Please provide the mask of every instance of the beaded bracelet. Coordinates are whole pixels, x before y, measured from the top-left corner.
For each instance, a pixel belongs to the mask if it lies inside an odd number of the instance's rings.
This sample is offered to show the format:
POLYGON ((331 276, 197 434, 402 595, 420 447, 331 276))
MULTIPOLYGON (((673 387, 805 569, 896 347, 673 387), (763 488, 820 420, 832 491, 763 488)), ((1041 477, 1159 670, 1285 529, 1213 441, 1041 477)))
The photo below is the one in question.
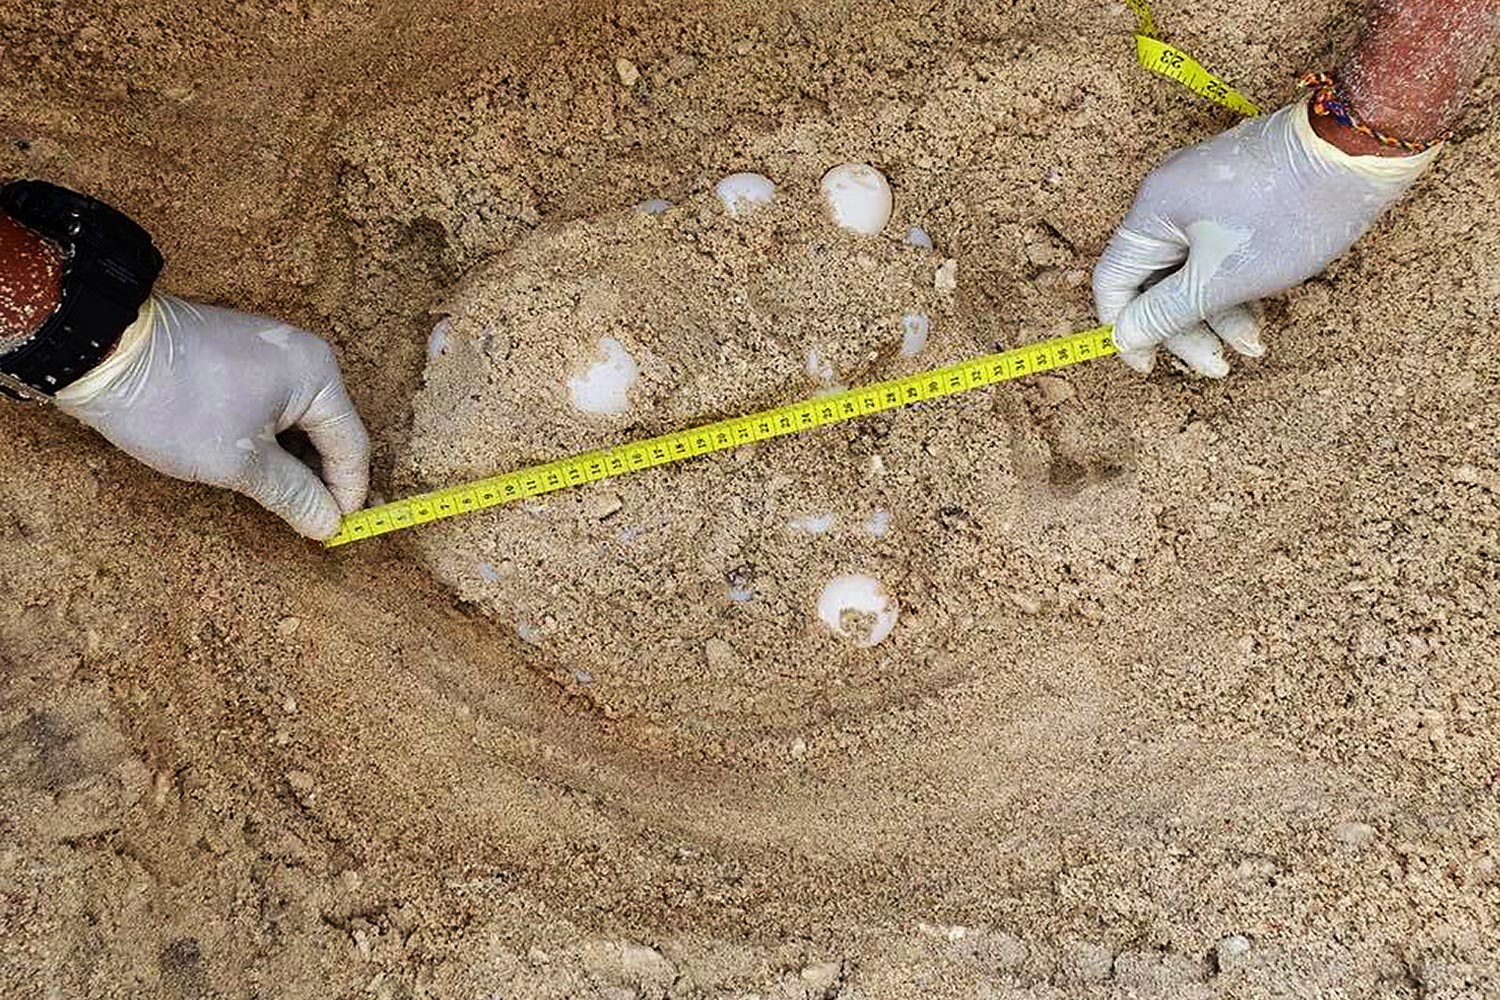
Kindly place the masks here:
POLYGON ((1406 140, 1381 132, 1365 122, 1356 110, 1340 84, 1331 73, 1307 73, 1300 81, 1301 87, 1313 89, 1311 108, 1315 115, 1332 117, 1341 125, 1370 137, 1386 147, 1398 148, 1411 153, 1420 153, 1443 143, 1451 136, 1447 131, 1432 139, 1419 141, 1406 140))

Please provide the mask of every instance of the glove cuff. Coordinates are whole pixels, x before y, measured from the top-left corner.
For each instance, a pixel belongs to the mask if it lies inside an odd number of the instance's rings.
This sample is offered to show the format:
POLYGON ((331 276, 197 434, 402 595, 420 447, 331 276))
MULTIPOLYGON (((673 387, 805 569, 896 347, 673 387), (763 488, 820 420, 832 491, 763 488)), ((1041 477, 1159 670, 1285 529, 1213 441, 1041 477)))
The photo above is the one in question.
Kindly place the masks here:
POLYGON ((1435 146, 1419 153, 1403 156, 1352 155, 1340 149, 1317 134, 1311 122, 1309 106, 1312 97, 1306 97, 1283 110, 1290 115, 1292 134, 1311 157, 1330 167, 1346 170, 1378 184, 1404 187, 1417 179, 1437 157, 1440 147, 1435 146))
POLYGON ((56 403, 65 408, 83 407, 87 405, 134 369, 148 356, 160 306, 157 295, 152 294, 141 307, 136 319, 125 329, 112 353, 93 369, 69 386, 59 391, 55 397, 56 403))

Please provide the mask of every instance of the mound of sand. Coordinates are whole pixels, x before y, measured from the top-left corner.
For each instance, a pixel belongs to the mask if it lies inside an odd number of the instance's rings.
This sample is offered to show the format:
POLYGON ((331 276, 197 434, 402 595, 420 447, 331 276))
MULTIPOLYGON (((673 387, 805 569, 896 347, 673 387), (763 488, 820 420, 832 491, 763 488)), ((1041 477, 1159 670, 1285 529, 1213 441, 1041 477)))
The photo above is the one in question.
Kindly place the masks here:
MULTIPOLYGON (((1046 561, 1069 562, 1083 592, 1129 569, 1150 526, 1120 459, 1029 461, 1011 420, 983 395, 723 455, 461 520, 424 532, 416 542, 439 579, 507 624, 570 682, 611 713, 644 715, 662 726, 788 727, 850 704, 894 703, 967 674, 997 620, 991 588, 998 581, 1011 596, 999 620, 1041 610, 1046 561), (837 579, 862 576, 868 596, 841 607, 837 579)), ((544 230, 470 275, 443 308, 405 460, 415 482, 433 488, 642 436, 676 430, 957 359, 974 339, 955 304, 950 262, 910 243, 899 225, 877 239, 850 235, 828 223, 814 197, 791 190, 773 206, 735 218, 707 194, 658 216, 633 210, 544 230), (619 414, 582 412, 569 385, 622 349, 640 370, 619 414)), ((1075 391, 1062 376, 1042 382, 1042 408, 1076 409, 1075 391)))

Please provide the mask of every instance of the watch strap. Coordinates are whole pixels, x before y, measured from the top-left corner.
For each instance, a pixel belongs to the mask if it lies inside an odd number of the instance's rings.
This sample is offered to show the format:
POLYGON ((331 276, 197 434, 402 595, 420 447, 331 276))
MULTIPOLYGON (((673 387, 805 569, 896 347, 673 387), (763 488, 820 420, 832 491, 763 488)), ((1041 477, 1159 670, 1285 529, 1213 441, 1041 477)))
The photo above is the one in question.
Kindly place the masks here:
POLYGON ((59 306, 35 334, 0 357, 0 392, 19 398, 49 398, 87 373, 107 357, 146 301, 163 266, 163 258, 146 231, 122 213, 95 199, 40 181, 17 181, 0 188, 0 211, 57 245, 63 254, 63 276, 59 306))

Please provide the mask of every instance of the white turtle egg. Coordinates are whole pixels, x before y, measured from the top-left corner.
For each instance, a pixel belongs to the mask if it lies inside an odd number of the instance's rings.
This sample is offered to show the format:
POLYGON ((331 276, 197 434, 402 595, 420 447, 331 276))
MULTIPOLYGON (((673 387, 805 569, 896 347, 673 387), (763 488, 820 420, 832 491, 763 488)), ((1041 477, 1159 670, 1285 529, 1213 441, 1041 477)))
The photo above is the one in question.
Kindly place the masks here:
POLYGON ((877 646, 889 637, 897 624, 899 609, 897 602, 888 595, 878 580, 863 574, 850 574, 837 577, 826 584, 817 600, 817 611, 820 619, 834 633, 867 648, 877 646))
POLYGON ((722 179, 715 187, 715 192, 731 216, 743 216, 762 206, 768 205, 774 202, 776 187, 771 180, 762 175, 754 173, 736 173, 722 179))
POLYGON ((890 221, 893 208, 893 196, 890 186, 883 174, 867 164, 844 164, 831 169, 823 178, 821 187, 831 217, 836 224, 845 229, 865 235, 878 235, 890 221))
POLYGON ((794 532, 812 535, 824 535, 833 530, 837 523, 837 514, 832 512, 817 514, 808 514, 791 519, 787 523, 788 529, 794 532))
POLYGON ((602 415, 616 415, 624 413, 629 409, 629 392, 639 378, 639 366, 620 341, 609 336, 599 340, 599 349, 604 358, 590 366, 583 374, 570 378, 567 382, 573 407, 583 413, 602 415))
POLYGON ((934 244, 929 234, 923 227, 914 225, 909 228, 906 239, 907 243, 914 247, 930 250, 934 248, 934 244))
POLYGON ((427 346, 427 354, 429 361, 434 361, 445 352, 450 343, 451 321, 448 317, 444 317, 434 327, 430 334, 427 346))
POLYGON ((831 384, 835 381, 836 375, 832 361, 824 357, 817 348, 809 348, 806 353, 806 359, 805 370, 809 376, 825 384, 831 384))
POLYGON ((641 203, 637 207, 637 211, 643 214, 650 215, 660 215, 670 211, 672 207, 672 203, 664 199, 658 198, 654 198, 641 203))

